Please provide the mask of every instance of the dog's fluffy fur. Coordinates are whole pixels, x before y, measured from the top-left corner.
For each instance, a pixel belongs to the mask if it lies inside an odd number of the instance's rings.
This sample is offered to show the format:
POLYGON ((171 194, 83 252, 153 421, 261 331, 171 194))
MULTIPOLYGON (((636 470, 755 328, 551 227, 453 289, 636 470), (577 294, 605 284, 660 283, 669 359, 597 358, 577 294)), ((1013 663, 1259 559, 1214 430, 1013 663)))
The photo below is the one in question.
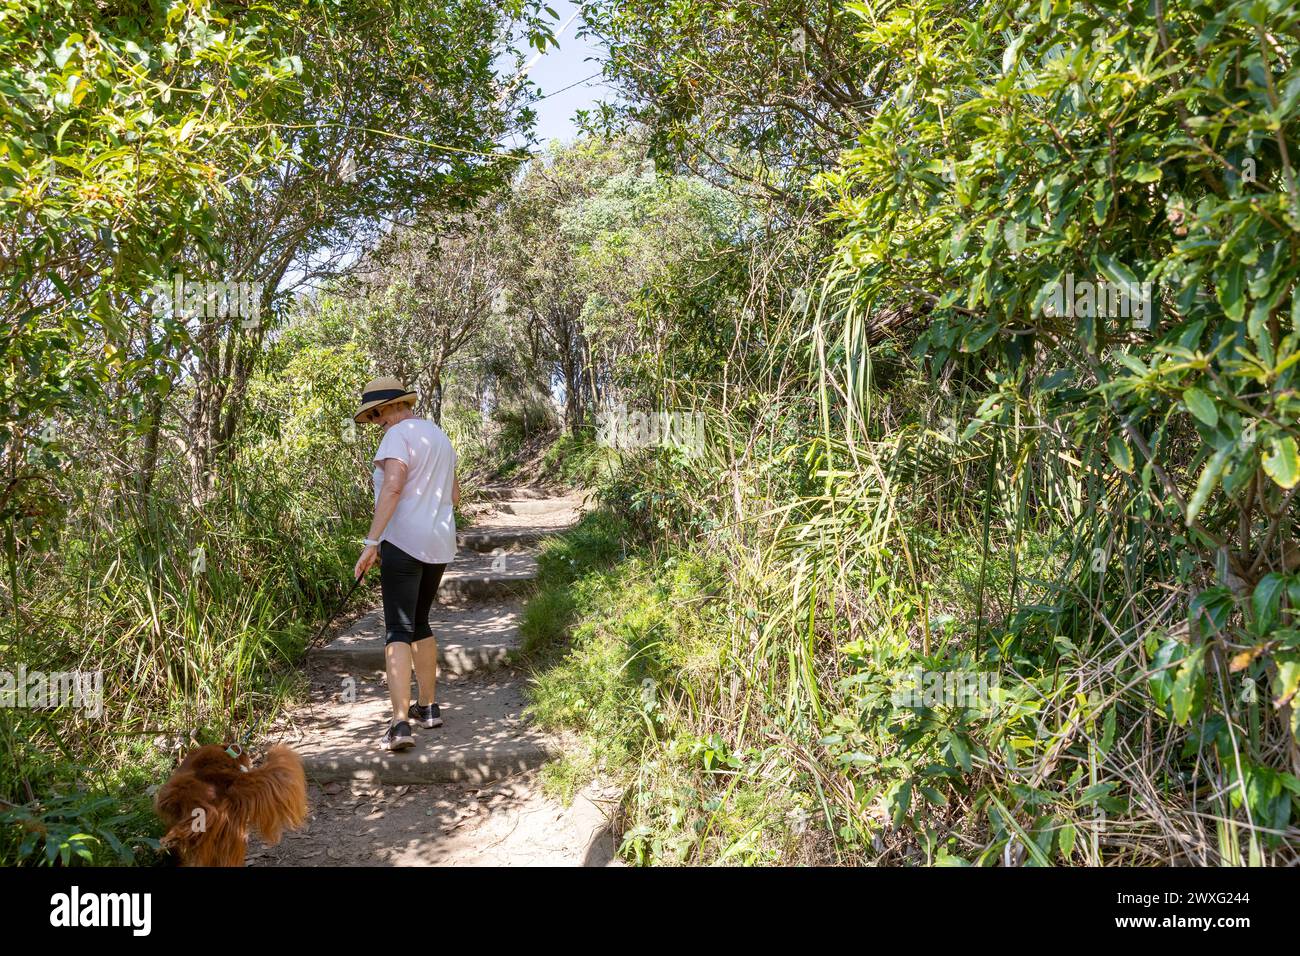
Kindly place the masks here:
POLYGON ((278 843, 284 830, 301 828, 307 817, 305 777, 300 756, 286 746, 271 747, 262 765, 254 769, 246 751, 233 758, 222 745, 206 745, 191 751, 157 795, 154 807, 168 829, 161 843, 176 850, 184 866, 243 866, 249 832, 256 832, 268 845, 278 843))

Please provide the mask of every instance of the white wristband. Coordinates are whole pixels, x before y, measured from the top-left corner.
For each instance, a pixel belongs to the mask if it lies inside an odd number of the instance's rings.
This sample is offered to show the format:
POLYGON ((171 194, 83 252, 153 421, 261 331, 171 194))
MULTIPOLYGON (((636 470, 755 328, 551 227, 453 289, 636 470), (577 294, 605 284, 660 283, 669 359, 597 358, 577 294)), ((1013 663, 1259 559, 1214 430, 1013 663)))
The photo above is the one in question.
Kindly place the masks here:
POLYGON ((378 547, 380 543, 379 541, 368 538, 363 539, 363 545, 369 546, 378 547))

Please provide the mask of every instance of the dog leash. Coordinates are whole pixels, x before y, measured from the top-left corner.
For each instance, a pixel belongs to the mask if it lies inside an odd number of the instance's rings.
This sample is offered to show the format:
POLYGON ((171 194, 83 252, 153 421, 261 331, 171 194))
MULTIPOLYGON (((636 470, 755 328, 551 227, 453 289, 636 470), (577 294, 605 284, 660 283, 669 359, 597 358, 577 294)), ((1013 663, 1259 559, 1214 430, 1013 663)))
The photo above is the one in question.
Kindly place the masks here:
MULTIPOLYGON (((322 637, 328 628, 344 609, 351 597, 362 581, 362 577, 357 577, 337 608, 326 620, 311 643, 315 644, 322 637)), ((224 752, 232 759, 237 760, 241 757, 251 734, 246 732, 243 736, 243 743, 236 741, 225 747, 224 752)))
MULTIPOLYGON (((364 575, 356 578, 335 611, 327 618, 311 643, 316 644, 324 634, 328 628, 343 610, 363 579, 364 575)), ((251 733, 244 733, 244 743, 235 742, 227 746, 224 752, 233 759, 238 760, 242 755, 251 733)))
POLYGON ((351 597, 362 581, 364 575, 356 578, 353 583, 352 587, 346 593, 342 601, 337 608, 324 623, 311 643, 316 644, 324 634, 328 628, 338 616, 343 611, 351 597))

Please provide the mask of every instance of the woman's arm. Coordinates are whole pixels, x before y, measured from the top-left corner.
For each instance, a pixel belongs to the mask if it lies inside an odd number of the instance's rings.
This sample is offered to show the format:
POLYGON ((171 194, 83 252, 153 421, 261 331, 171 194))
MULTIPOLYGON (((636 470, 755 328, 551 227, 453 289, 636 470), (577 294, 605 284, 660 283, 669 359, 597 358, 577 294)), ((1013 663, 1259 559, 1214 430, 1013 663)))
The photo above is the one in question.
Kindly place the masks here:
POLYGON ((407 476, 407 465, 399 459, 389 458, 383 461, 384 476, 380 496, 376 506, 375 515, 367 537, 372 540, 377 540, 391 519, 403 490, 407 476))
MULTIPOLYGON (((376 504, 375 514, 367 536, 368 540, 377 541, 394 514, 407 478, 407 465, 398 459, 388 458, 383 461, 384 476, 379 498, 376 504)), ((378 557, 378 545, 367 545, 363 551, 354 570, 354 578, 361 577, 374 565, 378 557)))
POLYGON ((457 476, 453 475, 452 503, 454 508, 459 507, 461 492, 459 481, 457 476))

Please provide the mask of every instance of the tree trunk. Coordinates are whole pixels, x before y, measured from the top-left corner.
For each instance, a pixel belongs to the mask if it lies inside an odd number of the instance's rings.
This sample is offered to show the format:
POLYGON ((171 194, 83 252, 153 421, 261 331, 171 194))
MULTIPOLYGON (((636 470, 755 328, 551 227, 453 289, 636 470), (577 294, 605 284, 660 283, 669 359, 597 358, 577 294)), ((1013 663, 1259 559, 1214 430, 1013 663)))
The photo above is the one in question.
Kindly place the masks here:
POLYGON ((574 358, 570 351, 563 364, 563 371, 565 382, 565 424, 572 436, 577 437, 583 423, 584 402, 582 397, 583 381, 581 365, 574 358))
POLYGON ((159 445, 164 404, 162 396, 159 392, 155 391, 150 394, 147 413, 148 429, 146 433, 139 478, 140 504, 142 512, 149 512, 150 498, 159 458, 159 445))
POLYGON ((430 417, 433 422, 441 427, 441 418, 443 399, 443 388, 440 369, 434 372, 432 385, 429 399, 430 417))

